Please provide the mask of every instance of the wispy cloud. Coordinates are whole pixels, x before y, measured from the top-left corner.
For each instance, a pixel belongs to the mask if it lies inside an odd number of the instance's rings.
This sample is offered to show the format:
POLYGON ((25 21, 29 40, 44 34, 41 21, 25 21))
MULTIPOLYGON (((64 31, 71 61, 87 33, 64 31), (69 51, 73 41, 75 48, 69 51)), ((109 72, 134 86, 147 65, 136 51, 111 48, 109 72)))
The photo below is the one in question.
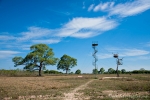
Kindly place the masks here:
POLYGON ((40 43, 51 44, 58 43, 62 40, 58 39, 49 39, 45 40, 32 40, 33 43, 40 43))
POLYGON ((134 49, 128 49, 114 48, 107 48, 106 51, 107 49, 108 53, 104 53, 98 54, 98 58, 101 59, 112 58, 113 56, 112 52, 113 53, 119 53, 119 56, 124 57, 139 57, 150 54, 150 52, 145 50, 136 49, 132 48, 134 49))
POLYGON ((67 12, 59 11, 51 9, 47 9, 50 11, 56 13, 60 15, 64 15, 67 16, 73 14, 69 12, 67 12))
POLYGON ((38 27, 29 27, 27 32, 22 32, 21 35, 17 40, 20 41, 25 41, 37 38, 45 37, 51 34, 51 30, 49 29, 38 27))
POLYGON ((149 51, 136 49, 124 49, 122 53, 120 54, 123 56, 137 56, 146 55, 150 53, 149 51))
POLYGON ((124 4, 119 4, 113 7, 109 10, 109 15, 118 15, 122 17, 132 16, 143 12, 149 9, 150 9, 150 0, 136 0, 132 2, 128 2, 124 4))
POLYGON ((88 11, 90 11, 94 8, 94 4, 91 4, 88 9, 88 11))
POLYGON ((0 51, 0 59, 11 57, 15 55, 16 54, 17 54, 22 52, 15 51, 3 50, 4 51, 0 51))
POLYGON ((16 37, 12 36, 4 35, 0 35, 0 41, 5 40, 3 41, 7 40, 5 41, 12 40, 16 39, 16 37))
POLYGON ((110 9, 114 6, 114 2, 107 2, 105 3, 100 3, 99 5, 95 6, 96 7, 92 10, 96 12, 99 11, 106 11, 110 9))
MULTIPOLYGON (((150 0, 134 0, 136 1, 131 1, 124 3, 116 4, 115 6, 115 2, 109 2, 101 3, 95 6, 93 9, 90 4, 90 8, 89 6, 90 10, 96 11, 94 12, 101 11, 108 12, 109 17, 110 16, 115 15, 117 15, 121 17, 126 17, 136 15, 145 11, 149 9, 150 9, 150 0)), ((89 12, 89 8, 88 10, 89 12)))
POLYGON ((83 38, 87 38, 95 36, 101 34, 106 31, 110 30, 116 27, 119 24, 114 20, 110 20, 104 17, 90 18, 85 18, 81 17, 79 18, 75 18, 66 24, 60 29, 59 28, 57 36, 64 37, 71 36, 69 37, 83 38))
POLYGON ((112 58, 113 56, 111 53, 109 54, 98 54, 98 59, 103 59, 112 58))

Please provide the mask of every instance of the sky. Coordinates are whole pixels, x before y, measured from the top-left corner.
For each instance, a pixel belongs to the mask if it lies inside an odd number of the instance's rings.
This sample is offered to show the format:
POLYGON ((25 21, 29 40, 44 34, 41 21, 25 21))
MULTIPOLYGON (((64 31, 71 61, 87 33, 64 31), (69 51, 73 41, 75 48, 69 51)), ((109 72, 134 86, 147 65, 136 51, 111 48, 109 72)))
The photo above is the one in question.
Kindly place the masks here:
MULTIPOLYGON (((16 56, 20 56, 25 57, 30 51, 30 46, 36 44, 42 43, 46 44, 51 48, 52 48, 55 54, 55 57, 59 58, 66 54, 77 59, 77 65, 71 69, 71 72, 74 72, 78 69, 80 69, 82 73, 92 73, 92 70, 95 68, 92 63, 94 59, 92 55, 94 51, 92 47, 92 42, 96 42, 99 44, 96 48, 98 51, 96 55, 98 59, 97 64, 98 70, 103 67, 106 71, 110 68, 116 69, 116 60, 112 55, 118 53, 119 58, 123 58, 123 65, 119 65, 119 70, 126 69, 127 71, 138 70, 141 68, 148 70, 150 70, 150 0, 0 0, 0 69, 22 69, 23 66, 14 67, 14 63, 12 62, 12 58, 16 56)), ((57 64, 53 66, 47 66, 46 68, 50 70, 57 70, 57 64)))

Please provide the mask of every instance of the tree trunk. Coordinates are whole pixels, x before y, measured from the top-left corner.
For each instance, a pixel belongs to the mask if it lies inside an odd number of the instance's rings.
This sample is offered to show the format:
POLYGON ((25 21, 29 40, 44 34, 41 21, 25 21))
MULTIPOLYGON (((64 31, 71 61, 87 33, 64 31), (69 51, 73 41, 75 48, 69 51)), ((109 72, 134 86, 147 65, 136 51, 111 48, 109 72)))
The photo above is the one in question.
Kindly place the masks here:
POLYGON ((66 73, 67 75, 68 71, 66 68, 66 73))
POLYGON ((43 76, 41 74, 41 67, 39 67, 39 76, 43 76))
POLYGON ((39 68, 39 76, 42 76, 41 72, 42 68, 42 63, 41 61, 39 68))

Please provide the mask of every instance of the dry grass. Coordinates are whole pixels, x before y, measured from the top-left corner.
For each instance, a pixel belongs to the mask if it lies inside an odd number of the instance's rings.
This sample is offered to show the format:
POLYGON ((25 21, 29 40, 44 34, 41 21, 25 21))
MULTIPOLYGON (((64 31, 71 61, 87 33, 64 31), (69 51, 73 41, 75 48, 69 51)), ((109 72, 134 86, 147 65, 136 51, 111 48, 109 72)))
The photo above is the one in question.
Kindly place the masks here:
POLYGON ((10 99, 20 99, 25 100, 36 99, 41 100, 45 99, 50 100, 60 100, 65 98, 64 93, 68 93, 78 87, 86 83, 90 80, 94 80, 83 89, 76 92, 82 94, 82 96, 86 98, 88 97, 88 100, 97 100, 101 99, 108 100, 114 99, 121 100, 119 99, 126 100, 138 100, 145 99, 149 100, 150 98, 150 75, 148 74, 134 75, 120 75, 120 77, 127 77, 125 78, 102 78, 105 77, 114 77, 117 75, 112 75, 106 74, 108 75, 97 75, 98 79, 94 79, 94 75, 81 75, 84 77, 77 77, 77 75, 59 75, 55 76, 55 75, 50 76, 38 77, 0 77, 0 100, 3 99, 7 100, 10 99))
POLYGON ((144 99, 149 100, 150 98, 150 75, 146 74, 143 74, 139 75, 122 75, 120 76, 125 78, 114 78, 114 75, 111 76, 107 75, 99 75, 99 80, 95 80, 94 82, 90 83, 86 89, 80 91, 80 92, 84 92, 84 96, 85 95, 90 97, 90 100, 97 100, 101 99, 108 100, 114 100, 112 99, 118 100, 122 99, 123 100, 139 100, 144 99), (103 78, 106 77, 108 78, 103 78), (111 77, 113 78, 110 78, 111 77))
POLYGON ((54 76, 36 77, 0 77, 0 99, 8 98, 10 99, 14 99, 25 98, 27 99, 31 97, 31 98, 35 98, 41 96, 39 97, 44 97, 44 96, 49 98, 52 97, 62 97, 64 96, 63 93, 75 88, 76 87, 88 81, 89 80, 88 77, 80 78, 79 78, 76 76, 70 75, 72 76, 54 76))

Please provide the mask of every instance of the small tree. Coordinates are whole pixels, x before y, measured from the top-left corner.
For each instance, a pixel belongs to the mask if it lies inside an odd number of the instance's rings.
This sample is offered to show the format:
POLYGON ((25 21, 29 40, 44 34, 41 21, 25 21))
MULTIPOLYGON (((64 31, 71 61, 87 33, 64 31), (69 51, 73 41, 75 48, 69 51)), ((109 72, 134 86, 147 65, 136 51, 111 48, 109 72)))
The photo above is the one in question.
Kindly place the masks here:
POLYGON ((105 70, 104 68, 101 68, 99 72, 102 74, 106 71, 105 70))
POLYGON ((98 70, 97 69, 93 69, 93 73, 92 71, 93 74, 98 74, 98 70))
POLYGON ((35 44, 37 45, 32 45, 30 48, 31 52, 27 54, 25 58, 19 57, 15 57, 12 59, 13 63, 14 61, 15 67, 19 65, 25 65, 24 69, 33 70, 35 68, 37 68, 39 71, 39 76, 41 76, 41 70, 46 68, 44 67, 47 65, 55 65, 57 63, 58 59, 59 58, 55 58, 54 55, 53 50, 50 48, 45 44, 35 44))
POLYGON ((77 70, 76 70, 75 74, 81 74, 81 70, 79 69, 77 70))
POLYGON ((57 67, 58 70, 61 69, 66 71, 66 75, 70 69, 71 68, 77 65, 77 59, 71 57, 65 54, 60 58, 60 62, 59 60, 57 67))
POLYGON ((125 71, 127 70, 123 69, 121 70, 122 74, 125 74, 127 72, 125 71))
POLYGON ((139 72, 140 70, 140 73, 144 73, 145 71, 145 69, 144 68, 140 68, 139 72))
POLYGON ((111 74, 115 73, 115 70, 113 68, 109 68, 108 71, 109 74, 111 74))

